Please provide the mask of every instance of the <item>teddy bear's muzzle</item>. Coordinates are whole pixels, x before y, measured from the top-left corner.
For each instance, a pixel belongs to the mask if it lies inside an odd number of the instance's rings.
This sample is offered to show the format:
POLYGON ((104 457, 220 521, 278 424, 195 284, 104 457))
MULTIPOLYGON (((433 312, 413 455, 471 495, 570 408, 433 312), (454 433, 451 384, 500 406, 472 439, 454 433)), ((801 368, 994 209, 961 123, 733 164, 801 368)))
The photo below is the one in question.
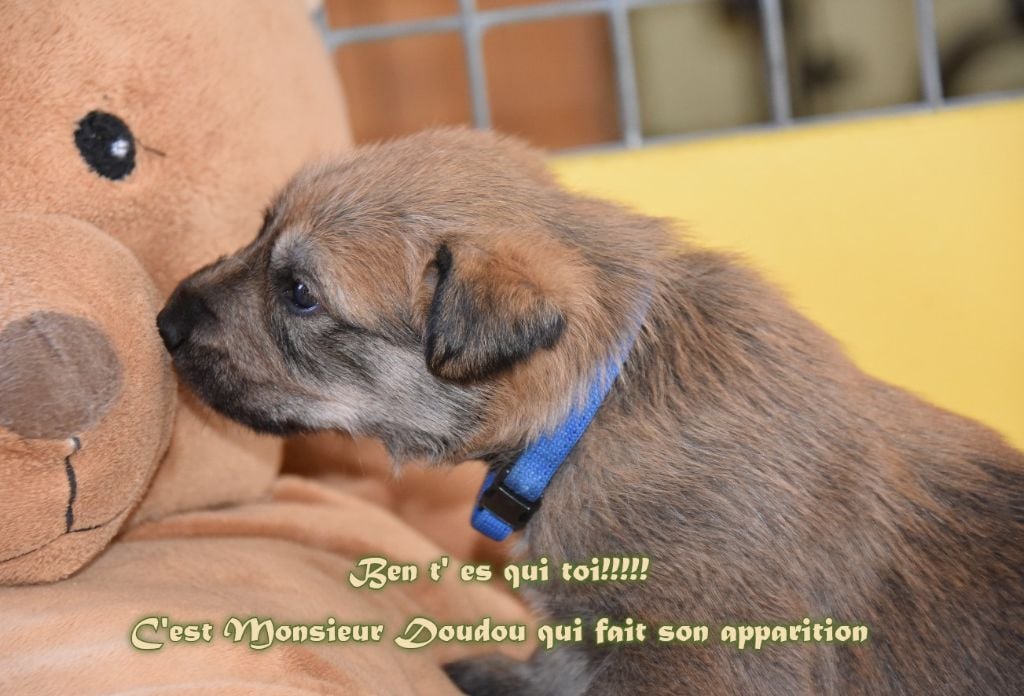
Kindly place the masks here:
MULTIPOLYGON (((114 347, 103 329, 87 318, 54 311, 35 311, 7 323, 0 331, 0 429, 24 440, 18 451, 27 455, 21 466, 0 471, 0 489, 21 491, 19 503, 5 508, 0 517, 0 527, 6 532, 0 542, 0 561, 10 560, 37 548, 65 533, 81 530, 76 523, 77 477, 72 459, 80 447, 80 437, 104 417, 122 392, 123 368, 114 347)), ((99 526, 93 521, 87 527, 99 526)))

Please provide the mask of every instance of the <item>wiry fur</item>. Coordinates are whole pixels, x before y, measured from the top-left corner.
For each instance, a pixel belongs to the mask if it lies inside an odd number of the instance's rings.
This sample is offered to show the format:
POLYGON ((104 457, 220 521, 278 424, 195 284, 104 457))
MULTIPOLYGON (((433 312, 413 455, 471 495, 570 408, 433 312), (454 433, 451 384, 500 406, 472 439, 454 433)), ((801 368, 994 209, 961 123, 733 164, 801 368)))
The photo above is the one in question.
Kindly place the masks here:
POLYGON ((864 645, 781 646, 743 653, 724 645, 559 648, 522 664, 496 658, 450 665, 452 678, 472 693, 765 693, 1017 693, 1024 682, 1024 547, 1024 458, 984 426, 941 410, 861 373, 833 341, 736 259, 679 241, 665 223, 563 191, 526 147, 488 134, 439 130, 361 151, 302 172, 276 200, 262 233, 249 247, 186 280, 161 317, 163 328, 185 327, 188 336, 173 352, 180 373, 215 407, 255 427, 273 431, 338 428, 382 438, 394 455, 448 463, 475 456, 506 462, 538 433, 560 421, 604 361, 617 350, 648 293, 651 300, 635 348, 597 417, 552 483, 525 536, 531 555, 582 562, 601 555, 645 555, 653 559, 646 583, 550 583, 537 587, 537 600, 553 620, 628 616, 647 623, 795 623, 805 616, 869 625, 872 639, 864 645), (288 313, 281 298, 295 276, 312 286, 324 306, 308 317, 288 313))

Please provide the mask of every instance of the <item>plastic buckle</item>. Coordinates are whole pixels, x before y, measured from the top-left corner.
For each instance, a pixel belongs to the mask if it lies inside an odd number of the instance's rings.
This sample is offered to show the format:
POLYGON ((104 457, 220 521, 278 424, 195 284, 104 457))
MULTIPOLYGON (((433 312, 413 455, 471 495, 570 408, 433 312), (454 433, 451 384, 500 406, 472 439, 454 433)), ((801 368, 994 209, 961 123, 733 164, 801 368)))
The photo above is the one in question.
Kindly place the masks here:
POLYGON ((504 482, 511 467, 506 467, 482 494, 478 506, 486 509, 516 530, 522 529, 536 510, 540 505, 540 501, 533 502, 526 500, 516 493, 505 486, 504 482))

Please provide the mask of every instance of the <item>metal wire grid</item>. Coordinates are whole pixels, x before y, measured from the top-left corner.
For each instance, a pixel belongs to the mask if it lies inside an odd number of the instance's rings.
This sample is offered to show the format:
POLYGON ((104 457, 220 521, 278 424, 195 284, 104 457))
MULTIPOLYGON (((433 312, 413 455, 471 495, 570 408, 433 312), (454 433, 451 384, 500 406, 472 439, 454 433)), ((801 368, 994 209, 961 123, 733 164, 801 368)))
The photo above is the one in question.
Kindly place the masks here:
MULTIPOLYGON (((459 14, 418 20, 335 29, 328 26, 321 9, 317 16, 317 21, 327 47, 332 51, 344 45, 439 33, 459 32, 462 38, 471 97, 474 126, 488 129, 492 123, 483 50, 483 36, 491 27, 588 15, 606 15, 609 20, 615 64, 621 145, 627 148, 636 148, 665 137, 650 138, 643 136, 628 13, 635 9, 709 1, 705 0, 566 0, 544 4, 489 10, 477 10, 476 0, 459 0, 459 14)), ((769 126, 785 126, 794 123, 791 104, 781 0, 758 0, 772 116, 769 126)), ((923 87, 923 101, 896 110, 905 110, 917 107, 937 108, 948 104, 943 91, 933 0, 914 0, 915 5, 920 76, 923 87)), ((810 117, 797 120, 817 120, 810 117)))

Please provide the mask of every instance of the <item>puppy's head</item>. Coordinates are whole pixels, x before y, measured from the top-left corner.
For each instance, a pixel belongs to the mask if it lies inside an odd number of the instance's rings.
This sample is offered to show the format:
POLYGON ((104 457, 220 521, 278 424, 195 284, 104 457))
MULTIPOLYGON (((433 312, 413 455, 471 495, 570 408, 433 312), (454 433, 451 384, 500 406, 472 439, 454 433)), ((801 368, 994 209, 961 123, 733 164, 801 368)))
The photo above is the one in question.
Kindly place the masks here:
POLYGON ((568 233, 571 200, 552 183, 538 157, 520 145, 489 135, 464 131, 437 131, 354 152, 343 160, 306 169, 289 184, 269 210, 256 240, 240 251, 196 272, 180 284, 157 319, 160 331, 182 378, 216 409, 258 430, 283 434, 331 428, 381 438, 395 458, 456 459, 519 443, 565 412, 588 369, 613 342, 614 324, 601 300, 600 263, 589 257, 587 234, 568 233))

